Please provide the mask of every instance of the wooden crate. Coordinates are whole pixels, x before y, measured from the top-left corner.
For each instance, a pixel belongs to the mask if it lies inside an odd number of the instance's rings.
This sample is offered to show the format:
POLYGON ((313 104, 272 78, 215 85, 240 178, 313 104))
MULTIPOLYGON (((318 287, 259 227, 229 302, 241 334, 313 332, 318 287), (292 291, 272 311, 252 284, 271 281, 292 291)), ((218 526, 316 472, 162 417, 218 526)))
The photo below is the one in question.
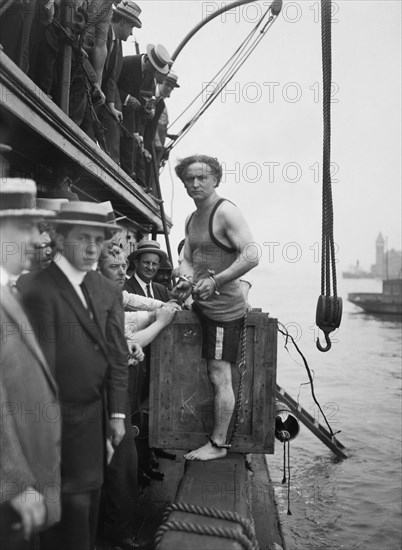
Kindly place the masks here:
MULTIPOLYGON (((206 362, 201 357, 202 330, 197 317, 193 312, 182 312, 176 314, 174 322, 162 332, 152 344, 151 351, 150 420, 150 446, 168 449, 194 449, 205 443, 212 430, 213 424, 213 391, 207 375, 206 362)), ((247 317, 247 369, 244 377, 241 416, 240 424, 231 450, 235 452, 265 453, 274 453, 274 412, 276 377, 277 339, 277 320, 269 318, 268 314, 259 312, 250 312, 247 317)), ((237 365, 232 367, 233 388, 236 396, 239 378, 237 365)), ((232 431, 233 417, 229 429, 229 435, 232 431)), ((232 416, 230 410, 226 413, 232 416)))

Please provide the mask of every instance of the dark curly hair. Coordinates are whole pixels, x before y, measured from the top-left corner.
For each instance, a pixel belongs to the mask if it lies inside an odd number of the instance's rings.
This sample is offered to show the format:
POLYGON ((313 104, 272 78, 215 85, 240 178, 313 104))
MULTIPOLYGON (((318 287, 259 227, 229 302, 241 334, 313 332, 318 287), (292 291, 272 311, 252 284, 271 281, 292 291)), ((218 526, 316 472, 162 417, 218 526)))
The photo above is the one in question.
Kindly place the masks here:
POLYGON ((181 159, 175 168, 176 175, 178 176, 180 180, 184 182, 184 178, 186 177, 186 173, 189 166, 194 163, 203 163, 209 166, 213 174, 217 179, 217 187, 221 181, 222 175, 222 168, 220 163, 216 158, 205 155, 193 155, 182 159, 181 159))

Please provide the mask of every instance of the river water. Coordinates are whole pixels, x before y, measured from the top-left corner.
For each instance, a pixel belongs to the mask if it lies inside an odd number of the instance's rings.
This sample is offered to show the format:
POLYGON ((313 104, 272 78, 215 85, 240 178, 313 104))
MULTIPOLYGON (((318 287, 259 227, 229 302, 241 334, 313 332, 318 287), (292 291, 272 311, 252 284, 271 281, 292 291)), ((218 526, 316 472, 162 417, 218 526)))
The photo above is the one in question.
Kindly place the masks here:
MULTIPOLYGON (((300 435, 290 443, 291 471, 290 508, 293 515, 287 515, 287 493, 282 483, 283 447, 276 441, 275 455, 268 455, 269 467, 279 506, 282 525, 288 550, 401 550, 401 321, 390 317, 377 317, 363 313, 346 299, 348 292, 381 292, 381 282, 374 280, 339 280, 339 293, 344 299, 344 310, 340 330, 335 334, 332 349, 326 353, 318 352, 313 339, 318 334, 314 328, 315 312, 320 286, 317 276, 295 277, 289 272, 280 277, 261 271, 255 277, 249 301, 255 307, 261 307, 286 325, 304 354, 313 372, 316 395, 334 431, 340 431, 337 437, 346 448, 349 458, 342 461, 336 460, 330 450, 301 425, 300 435)), ((284 339, 279 334, 277 381, 313 415, 318 416, 318 409, 311 397, 307 376, 301 360, 290 344, 289 353, 283 348, 284 339)))

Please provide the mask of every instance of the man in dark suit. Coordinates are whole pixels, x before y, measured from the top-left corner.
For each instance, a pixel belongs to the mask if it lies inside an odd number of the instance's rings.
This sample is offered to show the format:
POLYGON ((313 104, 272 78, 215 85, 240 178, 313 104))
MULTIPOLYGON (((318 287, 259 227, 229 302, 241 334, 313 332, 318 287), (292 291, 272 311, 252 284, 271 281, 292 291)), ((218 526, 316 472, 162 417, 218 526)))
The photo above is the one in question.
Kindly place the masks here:
MULTIPOLYGON (((144 145, 145 149, 155 156, 156 164, 158 167, 160 161, 163 157, 164 151, 164 144, 167 136, 168 116, 165 100, 170 97, 172 91, 176 88, 180 87, 177 74, 170 70, 166 76, 162 84, 159 84, 156 94, 155 116, 146 123, 144 130, 144 145)), ((153 163, 149 163, 145 166, 146 180, 149 186, 152 190, 155 186, 155 176, 153 167, 153 163)))
POLYGON ((110 157, 118 164, 120 164, 120 128, 119 123, 123 121, 122 106, 117 84, 123 63, 122 42, 127 40, 132 34, 133 27, 141 28, 142 24, 139 18, 141 10, 137 4, 131 0, 122 0, 113 11, 112 22, 108 32, 107 40, 106 44, 107 48, 107 55, 103 71, 102 84, 102 90, 105 95, 105 104, 100 109, 99 118, 105 129, 105 139, 110 157))
POLYGON ((152 282, 160 266, 161 261, 167 261, 167 256, 165 252, 161 250, 160 245, 157 241, 149 240, 145 240, 140 243, 135 251, 130 256, 135 264, 135 274, 124 284, 124 291, 157 299, 164 302, 170 301, 172 297, 168 290, 161 284, 152 282))
POLYGON ((160 44, 147 44, 147 54, 127 56, 123 58, 123 63, 118 81, 118 86, 122 103, 124 124, 131 134, 136 135, 137 141, 133 138, 128 136, 121 136, 120 157, 122 168, 139 183, 145 186, 145 170, 140 145, 144 132, 144 121, 154 116, 154 111, 147 109, 147 98, 155 97, 156 81, 162 82, 168 73, 171 62, 170 56, 166 49, 160 44))
POLYGON ((59 386, 62 406, 62 461, 61 468, 62 486, 61 493, 63 514, 60 524, 46 532, 41 539, 41 550, 92 550, 95 542, 100 491, 106 459, 106 449, 112 454, 112 445, 117 446, 123 437, 127 395, 127 361, 128 351, 124 336, 124 316, 121 293, 115 285, 93 270, 107 231, 119 228, 107 223, 107 216, 102 205, 86 202, 70 202, 63 205, 57 217, 55 232, 56 249, 59 253, 49 267, 37 273, 36 277, 23 290, 23 300, 46 358, 59 386), (110 435, 106 439, 105 428, 109 429, 110 435))
MULTIPOLYGON (((124 288, 127 292, 157 299, 163 302, 168 302, 172 300, 171 294, 163 284, 152 282, 162 262, 167 261, 167 254, 160 248, 160 244, 156 241, 150 240, 144 240, 138 244, 137 248, 130 256, 135 266, 135 274, 125 282, 124 288)), ((136 438, 136 442, 138 455, 140 479, 142 473, 154 475, 153 468, 157 463, 155 456, 149 449, 148 440, 148 428, 147 421, 142 420, 148 416, 137 412, 143 411, 148 412, 148 404, 150 377, 150 349, 148 345, 144 350, 145 354, 145 359, 136 370, 137 378, 135 382, 135 392, 133 396, 131 406, 134 418, 133 423, 137 425, 138 419, 144 424, 140 430, 145 436, 136 438)), ((159 455, 168 458, 176 458, 173 454, 158 450, 159 455)))
POLYGON ((24 550, 30 547, 30 539, 35 532, 49 527, 60 519, 60 439, 61 425, 56 383, 43 354, 35 339, 33 330, 24 311, 12 291, 10 279, 19 275, 23 269, 29 269, 32 257, 35 253, 35 243, 39 237, 37 225, 41 218, 53 216, 53 212, 34 209, 36 190, 34 181, 5 178, 0 180, 0 243, 2 251, 0 269, 0 399, 2 410, 0 425, 0 547, 9 550, 24 550))

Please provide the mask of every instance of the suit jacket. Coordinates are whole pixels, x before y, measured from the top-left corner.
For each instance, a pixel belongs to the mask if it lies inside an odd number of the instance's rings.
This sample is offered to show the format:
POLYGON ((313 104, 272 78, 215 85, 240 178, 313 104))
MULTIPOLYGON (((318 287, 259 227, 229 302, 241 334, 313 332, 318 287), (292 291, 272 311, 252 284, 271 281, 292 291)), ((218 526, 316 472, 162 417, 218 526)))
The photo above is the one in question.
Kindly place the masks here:
POLYGON ((46 527, 60 520, 60 502, 59 498, 60 478, 60 442, 61 426, 57 387, 44 356, 35 339, 33 329, 19 303, 10 293, 9 289, 1 287, 0 324, 1 345, 0 354, 0 399, 2 410, 0 425, 0 502, 8 501, 29 486, 33 487, 44 496, 47 508, 46 527))
MULTIPOLYGON (((144 348, 145 357, 144 361, 135 369, 130 369, 130 396, 131 408, 133 415, 133 420, 134 424, 141 426, 139 431, 144 432, 144 425, 142 419, 143 414, 140 414, 140 421, 138 415, 138 411, 142 409, 140 404, 147 400, 149 395, 150 375, 150 345, 144 348)), ((169 292, 162 284, 152 282, 151 284, 155 299, 166 302, 172 298, 169 292)), ((146 296, 134 275, 130 279, 126 280, 124 288, 127 292, 143 296, 146 296)))
POLYGON ((112 26, 110 26, 107 37, 107 56, 105 62, 102 79, 102 89, 105 94, 106 102, 114 102, 116 108, 122 107, 121 106, 120 96, 117 83, 123 63, 122 45, 120 40, 116 40, 113 44, 113 35, 112 26))
MULTIPOLYGON (((171 298, 170 292, 161 284, 152 282, 151 285, 154 294, 154 298, 164 302, 168 302, 171 298)), ((134 275, 130 279, 126 280, 124 288, 127 292, 139 295, 146 296, 142 288, 136 279, 134 275)))
POLYGON ((123 57, 123 62, 118 80, 118 85, 121 101, 123 105, 123 115, 126 123, 132 119, 132 123, 128 122, 127 128, 132 132, 138 132, 143 136, 143 127, 149 120, 143 120, 141 109, 136 110, 132 114, 132 107, 124 107, 124 102, 129 94, 134 97, 143 104, 141 97, 141 90, 145 90, 155 97, 156 89, 154 75, 148 71, 143 75, 141 62, 144 54, 137 55, 127 56, 123 57))
POLYGON ((147 72, 143 75, 141 62, 144 54, 123 57, 123 61, 118 81, 118 87, 120 91, 121 99, 123 104, 128 94, 140 100, 140 90, 148 90, 154 96, 156 88, 154 76, 151 72, 147 72))
POLYGON ((73 287, 54 262, 47 268, 39 272, 22 290, 23 300, 51 370, 59 386, 61 396, 63 429, 62 440, 62 462, 61 469, 63 490, 83 491, 92 484, 92 489, 103 482, 104 422, 104 396, 106 388, 109 411, 125 413, 127 394, 127 347, 124 337, 124 317, 121 292, 116 285, 98 273, 92 271, 86 275, 85 282, 94 318, 90 317, 73 287))

